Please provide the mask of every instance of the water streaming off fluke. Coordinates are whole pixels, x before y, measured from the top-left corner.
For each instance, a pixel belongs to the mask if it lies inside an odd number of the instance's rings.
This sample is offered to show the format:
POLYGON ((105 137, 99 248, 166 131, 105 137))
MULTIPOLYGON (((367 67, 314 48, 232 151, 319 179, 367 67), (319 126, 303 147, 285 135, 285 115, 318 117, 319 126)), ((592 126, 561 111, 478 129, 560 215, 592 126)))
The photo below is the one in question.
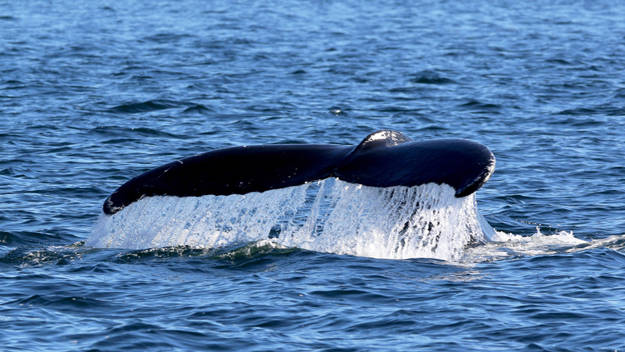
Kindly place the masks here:
POLYGON ((429 184, 413 187, 400 186, 384 188, 363 186, 331 178, 298 186, 240 195, 188 197, 155 196, 142 199, 128 206, 126 210, 113 215, 102 215, 86 244, 95 247, 128 248, 137 249, 184 245, 201 248, 213 248, 234 247, 268 239, 275 245, 341 254, 397 259, 421 257, 451 260, 459 258, 468 245, 484 242, 491 237, 493 230, 478 212, 474 194, 460 198, 454 197, 454 188, 444 185, 429 184))

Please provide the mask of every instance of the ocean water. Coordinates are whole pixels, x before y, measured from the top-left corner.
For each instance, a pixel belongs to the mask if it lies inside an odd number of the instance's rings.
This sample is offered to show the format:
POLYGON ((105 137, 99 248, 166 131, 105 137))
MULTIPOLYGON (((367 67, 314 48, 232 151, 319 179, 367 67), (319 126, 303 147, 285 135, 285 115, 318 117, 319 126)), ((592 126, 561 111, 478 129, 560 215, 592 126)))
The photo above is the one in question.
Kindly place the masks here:
POLYGON ((612 351, 625 349, 625 15, 625 3, 610 1, 347 1, 222 2, 218 1, 91 1, 84 3, 57 1, 0 2, 0 349, 34 351, 205 350, 426 351, 612 351), (399 130, 414 140, 466 137, 488 146, 498 159, 495 174, 476 195, 457 201, 445 186, 428 185, 411 189, 377 190, 331 179, 282 190, 223 198, 208 196, 195 199, 143 199, 114 221, 101 214, 102 201, 126 180, 163 163, 223 147, 275 143, 356 144, 369 133, 381 129, 399 130))

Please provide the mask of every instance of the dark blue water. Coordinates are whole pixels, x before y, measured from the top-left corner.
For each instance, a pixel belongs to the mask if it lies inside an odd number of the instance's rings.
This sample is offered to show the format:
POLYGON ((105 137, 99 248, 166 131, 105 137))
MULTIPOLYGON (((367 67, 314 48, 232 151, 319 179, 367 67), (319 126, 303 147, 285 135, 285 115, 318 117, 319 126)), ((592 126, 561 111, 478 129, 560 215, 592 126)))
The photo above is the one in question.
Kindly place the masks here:
POLYGON ((545 351, 625 349, 625 25, 625 5, 611 1, 475 1, 468 4, 452 1, 384 2, 334 1, 280 2, 130 1, 112 2, 31 1, 0 3, 0 342, 4 350, 168 350, 307 350, 330 351, 404 350, 518 350, 545 351), (140 250, 90 248, 81 242, 89 237, 105 197, 129 178, 171 160, 226 146, 269 143, 356 143, 370 132, 383 128, 397 129, 416 140, 448 137, 473 139, 489 147, 497 157, 497 171, 477 195, 480 211, 501 234, 498 241, 467 249, 468 257, 461 264, 431 259, 388 260, 259 245, 228 251, 182 247, 140 250))

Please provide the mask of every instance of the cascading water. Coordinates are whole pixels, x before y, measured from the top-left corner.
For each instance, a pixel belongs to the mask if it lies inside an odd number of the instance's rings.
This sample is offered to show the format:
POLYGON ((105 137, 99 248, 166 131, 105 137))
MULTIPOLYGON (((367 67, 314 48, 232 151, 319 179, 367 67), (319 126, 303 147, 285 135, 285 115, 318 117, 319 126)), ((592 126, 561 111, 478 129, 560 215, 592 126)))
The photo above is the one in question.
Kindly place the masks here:
POLYGON ((286 188, 242 195, 187 197, 158 196, 141 199, 112 216, 102 215, 86 244, 95 247, 141 249, 184 245, 201 248, 218 248, 238 246, 266 240, 277 246, 294 247, 324 252, 381 258, 400 259, 417 257, 456 260, 462 256, 467 246, 487 241, 495 233, 478 212, 474 194, 456 199, 452 186, 431 184, 414 187, 399 186, 384 188, 370 187, 330 178, 324 180, 286 188))

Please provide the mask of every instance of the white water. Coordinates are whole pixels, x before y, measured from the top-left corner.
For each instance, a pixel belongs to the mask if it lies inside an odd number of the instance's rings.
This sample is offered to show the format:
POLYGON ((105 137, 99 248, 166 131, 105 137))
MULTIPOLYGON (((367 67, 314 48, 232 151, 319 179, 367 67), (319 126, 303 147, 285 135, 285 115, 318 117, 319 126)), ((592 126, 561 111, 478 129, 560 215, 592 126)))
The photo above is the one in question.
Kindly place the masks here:
POLYGON ((577 246, 591 244, 588 242, 580 239, 574 236, 572 232, 561 231, 551 234, 544 234, 536 227, 536 233, 530 236, 523 236, 496 231, 489 242, 482 246, 478 246, 468 249, 459 263, 476 263, 480 262, 498 260, 512 257, 546 255, 558 253, 564 250, 571 251, 577 246))
POLYGON ((561 253, 572 253, 600 248, 609 248, 618 251, 623 251, 625 243, 625 234, 615 235, 604 238, 597 238, 584 240, 574 236, 573 232, 567 231, 560 231, 550 234, 543 234, 539 228, 536 228, 536 233, 529 236, 523 236, 496 231, 490 241, 480 246, 471 247, 466 250, 463 257, 455 262, 459 264, 471 264, 517 257, 551 255, 561 253))
POLYGON ((268 240, 276 246, 293 247, 332 253, 395 259, 412 258, 434 258, 452 261, 462 258, 468 245, 483 243, 494 235, 494 231, 478 212, 474 195, 461 198, 454 197, 454 189, 446 185, 429 184, 416 187, 401 187, 378 188, 352 184, 332 178, 299 186, 243 195, 188 197, 150 197, 139 200, 112 216, 102 215, 86 244, 95 247, 141 249, 185 245, 198 248, 218 248, 241 245, 268 240))

